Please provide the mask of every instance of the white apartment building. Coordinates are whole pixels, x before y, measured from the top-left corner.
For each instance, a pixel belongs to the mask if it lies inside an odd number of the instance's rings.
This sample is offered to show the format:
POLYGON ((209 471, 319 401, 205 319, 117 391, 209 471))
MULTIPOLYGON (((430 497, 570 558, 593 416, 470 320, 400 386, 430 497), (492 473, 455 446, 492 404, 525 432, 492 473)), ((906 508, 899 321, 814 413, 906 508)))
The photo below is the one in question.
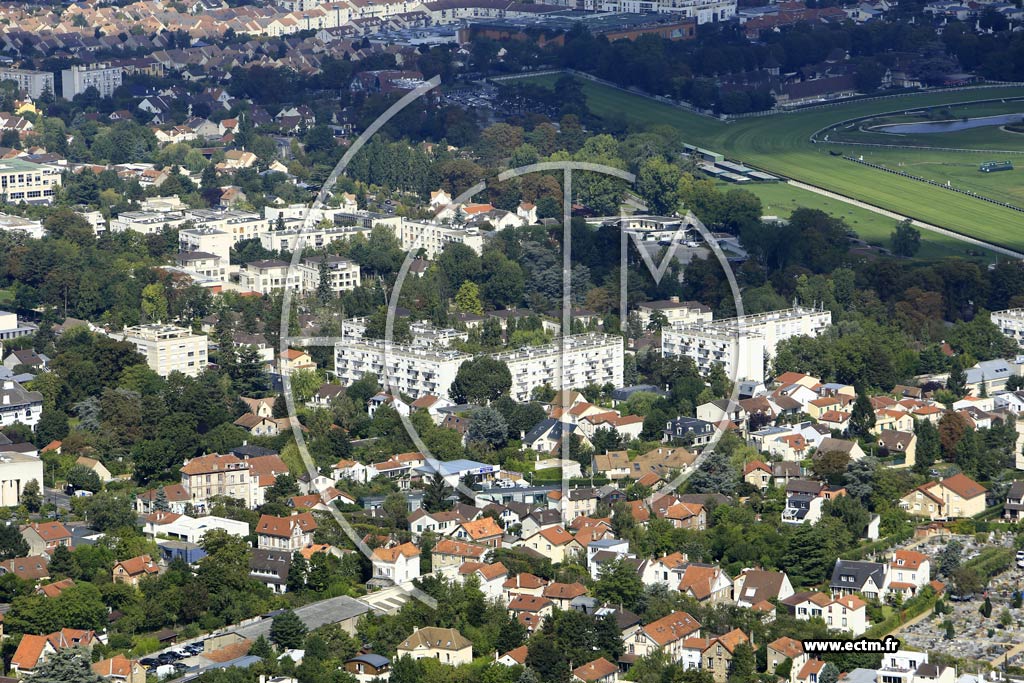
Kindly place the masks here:
POLYGON ((158 324, 146 324, 125 328, 120 336, 125 341, 132 343, 140 354, 146 357, 148 365, 159 375, 166 377, 172 372, 177 371, 189 376, 197 376, 207 368, 208 339, 206 335, 193 334, 190 330, 172 325, 158 324))
POLYGON ((76 96, 82 94, 90 87, 95 87, 102 98, 109 98, 122 83, 123 68, 119 67, 112 67, 105 63, 98 63, 89 65, 76 65, 62 71, 62 94, 64 99, 71 100, 76 96))
POLYGON ((680 301, 679 297, 675 296, 667 300, 645 302, 637 305, 637 314, 642 325, 646 328, 654 315, 659 313, 664 316, 669 325, 711 322, 713 318, 713 313, 709 307, 694 301, 680 301))
POLYGON ((219 258, 225 263, 230 263, 230 250, 234 243, 232 236, 227 232, 213 228, 203 227, 183 229, 179 231, 179 252, 199 252, 211 254, 219 258))
POLYGON ((15 452, 0 452, 0 506, 9 507, 19 505, 21 493, 28 482, 34 480, 42 487, 43 481, 43 463, 40 458, 26 454, 15 452))
POLYGON ((158 234, 163 232, 165 228, 173 229, 182 226, 187 220, 184 213, 179 211, 162 212, 154 211, 129 211, 122 213, 110 220, 110 228, 111 232, 121 232, 129 230, 146 235, 158 234))
POLYGON ((701 374, 707 374, 715 364, 720 364, 729 378, 763 380, 765 370, 764 365, 765 345, 763 335, 747 330, 741 337, 735 325, 726 326, 722 325, 693 323, 674 326, 662 330, 662 352, 664 357, 687 357, 693 360, 701 374))
POLYGON ((337 240, 350 238, 358 234, 369 235, 370 229, 366 228, 347 226, 327 228, 314 227, 307 230, 303 229, 299 221, 293 220, 286 220, 286 226, 290 223, 296 226, 282 230, 273 230, 262 233, 259 237, 263 248, 272 251, 295 251, 302 239, 302 248, 312 250, 320 249, 337 240))
POLYGON ((0 161, 0 196, 6 201, 12 203, 49 204, 61 183, 61 170, 54 166, 33 163, 20 159, 8 159, 0 161))
POLYGON ((990 312, 990 319, 993 324, 997 326, 1004 335, 1014 340, 1020 345, 1024 345, 1024 308, 1016 308, 999 311, 990 312))
POLYGON ((219 256, 204 252, 181 252, 176 255, 175 260, 177 267, 190 273, 194 273, 203 277, 224 281, 227 276, 227 262, 219 256))
POLYGON ((427 259, 435 259, 443 250, 448 243, 461 243, 471 248, 477 254, 482 253, 483 237, 479 229, 475 228, 467 228, 463 229, 431 223, 421 222, 414 222, 402 220, 396 231, 396 235, 399 239, 404 250, 423 249, 427 259))
POLYGON ((17 423, 34 428, 39 421, 43 408, 43 398, 41 393, 27 390, 18 383, 12 380, 3 380, 0 384, 0 427, 7 427, 17 423))
POLYGON ((329 255, 305 258, 298 268, 299 276, 301 280, 300 291, 307 292, 313 292, 319 287, 322 275, 321 270, 321 263, 326 261, 326 274, 332 293, 338 293, 351 290, 359 286, 361 282, 360 269, 358 263, 338 256, 329 255))
POLYGON ((41 222, 24 218, 16 215, 0 214, 0 231, 12 233, 20 233, 34 239, 40 239, 47 233, 41 222))
POLYGON ((288 262, 272 259, 255 261, 243 265, 238 272, 239 285, 243 290, 255 292, 265 295, 275 291, 286 289, 296 292, 301 291, 301 278, 297 268, 293 273, 288 262))
POLYGON ((13 81, 17 84, 19 90, 33 99, 37 99, 45 93, 54 94, 54 74, 49 72, 10 68, 0 69, 0 80, 13 81))
POLYGON ((29 323, 19 323, 18 317, 16 313, 0 310, 0 340, 13 339, 37 332, 37 326, 29 323))
POLYGON ((557 390, 579 388, 593 384, 600 385, 611 383, 617 387, 623 385, 623 341, 621 337, 597 333, 588 333, 563 337, 549 344, 511 350, 493 354, 492 358, 502 361, 508 366, 512 377, 511 396, 516 401, 528 401, 533 389, 548 384, 557 390))
POLYGON ((472 359, 471 355, 453 350, 436 350, 395 343, 387 344, 382 340, 366 339, 346 339, 335 345, 335 372, 342 384, 348 385, 369 373, 375 374, 383 386, 386 377, 393 391, 416 397, 426 394, 446 396, 462 362, 472 359))
POLYGON ((685 356, 693 359, 700 371, 705 374, 716 364, 721 364, 729 377, 761 381, 764 379, 764 360, 773 358, 778 343, 796 336, 816 337, 831 325, 831 311, 797 307, 752 315, 715 321, 676 325, 662 330, 662 352, 666 357, 685 356))
POLYGON ((233 244, 243 240, 258 238, 264 233, 271 229, 273 222, 262 218, 256 213, 234 210, 192 209, 185 212, 185 218, 197 228, 203 228, 219 230, 230 235, 233 244))

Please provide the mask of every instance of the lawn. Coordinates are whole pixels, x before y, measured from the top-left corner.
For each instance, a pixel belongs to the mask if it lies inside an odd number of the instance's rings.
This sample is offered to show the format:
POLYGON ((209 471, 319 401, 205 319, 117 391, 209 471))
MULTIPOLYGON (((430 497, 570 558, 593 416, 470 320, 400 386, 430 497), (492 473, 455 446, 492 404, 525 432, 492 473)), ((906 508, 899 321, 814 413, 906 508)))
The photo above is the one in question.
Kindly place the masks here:
MULTIPOLYGON (((1017 212, 914 181, 859 165, 828 154, 830 149, 847 153, 854 148, 810 143, 809 135, 840 120, 910 108, 950 105, 969 100, 1024 96, 1024 87, 1005 87, 960 91, 931 92, 877 101, 854 101, 806 111, 745 119, 729 123, 691 113, 680 108, 589 81, 582 81, 590 109, 597 115, 622 120, 643 127, 655 124, 668 124, 677 127, 686 142, 720 152, 735 160, 811 184, 971 236, 1015 249, 1024 250, 1024 231, 1019 230, 1023 219, 1017 212)), ((533 80, 540 85, 553 85, 556 76, 544 76, 533 80)), ((978 162, 980 154, 966 152, 963 157, 978 162)), ((1024 151, 1023 136, 1019 148, 1024 151)))
MULTIPOLYGON (((860 148, 857 152, 864 160, 935 181, 944 184, 948 182, 954 187, 975 192, 993 199, 1024 207, 1024 155, 1007 156, 914 150, 893 150, 873 148, 860 148), (982 173, 977 169, 981 162, 1008 159, 1014 162, 1015 170, 987 173, 982 173)), ((1018 217, 1019 224, 1024 221, 1024 214, 1018 217)))
MULTIPOLYGON (((762 200, 763 214, 787 218, 794 209, 802 207, 821 210, 833 216, 843 218, 849 227, 857 233, 859 237, 872 244, 889 247, 891 232, 895 229, 896 221, 871 211, 783 183, 750 183, 741 188, 757 195, 762 200)), ((922 230, 922 246, 917 256, 921 258, 935 258, 949 256, 975 257, 978 248, 946 236, 922 230)), ((735 185, 720 183, 722 190, 733 189, 735 185)))
POLYGON ((922 114, 903 114, 882 116, 859 122, 828 133, 830 141, 847 141, 894 145, 911 145, 925 147, 939 147, 969 149, 1008 150, 1024 150, 1024 134, 1004 130, 1001 126, 995 125, 954 132, 940 133, 895 134, 869 130, 873 127, 889 124, 900 124, 990 116, 1002 114, 1020 114, 1024 118, 1024 101, 1016 100, 1001 102, 934 108, 935 118, 931 119, 922 114))

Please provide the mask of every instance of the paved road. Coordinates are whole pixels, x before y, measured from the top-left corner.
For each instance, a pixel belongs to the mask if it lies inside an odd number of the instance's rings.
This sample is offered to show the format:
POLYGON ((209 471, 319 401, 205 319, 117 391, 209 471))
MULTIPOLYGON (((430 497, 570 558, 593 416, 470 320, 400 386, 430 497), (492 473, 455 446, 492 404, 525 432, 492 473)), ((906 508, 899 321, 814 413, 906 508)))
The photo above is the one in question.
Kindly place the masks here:
POLYGON ((70 510, 70 496, 64 493, 63 490, 44 487, 44 503, 56 503, 59 510, 70 510))
MULTIPOLYGON (((941 227, 911 218, 911 223, 916 227, 933 232, 1004 255, 1017 259, 1024 259, 1024 253, 1018 252, 971 237, 960 234, 941 227)), ((899 221, 905 220, 909 217, 837 193, 793 180, 788 180, 789 185, 802 189, 880 214, 899 221)))

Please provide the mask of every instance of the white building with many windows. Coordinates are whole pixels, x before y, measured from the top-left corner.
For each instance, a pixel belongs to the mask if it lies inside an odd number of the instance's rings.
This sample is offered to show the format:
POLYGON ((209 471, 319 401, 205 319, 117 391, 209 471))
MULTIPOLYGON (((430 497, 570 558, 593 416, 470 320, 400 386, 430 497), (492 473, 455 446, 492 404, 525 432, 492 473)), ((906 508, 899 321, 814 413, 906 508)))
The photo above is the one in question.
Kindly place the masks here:
POLYGON ((517 401, 528 401, 533 389, 548 384, 557 390, 562 389, 582 388, 591 384, 600 385, 610 383, 617 387, 623 385, 623 362, 624 356, 623 341, 621 337, 597 333, 587 333, 560 338, 549 344, 521 348, 493 354, 492 358, 504 362, 508 367, 512 376, 511 397, 517 401))
POLYGON ((739 379, 763 381, 765 372, 764 361, 774 357, 776 346, 783 341, 796 336, 816 337, 831 325, 831 311, 797 307, 716 321, 678 324, 662 330, 662 352, 665 357, 683 356, 691 358, 702 373, 708 373, 715 364, 721 364, 727 375, 739 379))
POLYGON ((173 229, 182 226, 187 220, 184 213, 179 211, 169 211, 165 212, 153 211, 127 211, 119 214, 110 220, 110 231, 115 232, 121 232, 129 230, 147 235, 162 233, 165 229, 173 229))
POLYGON ((446 396, 462 362, 472 359, 471 355, 454 350, 425 348, 395 343, 388 344, 384 340, 347 338, 335 345, 335 372, 341 383, 347 385, 370 373, 375 374, 383 386, 386 377, 392 390, 412 396, 428 394, 446 396))
POLYGON ((1024 308, 1016 308, 999 311, 990 312, 990 319, 993 324, 997 326, 1004 335, 1012 339, 1020 345, 1024 345, 1024 308))
POLYGON ((43 397, 41 393, 27 390, 20 384, 12 380, 3 380, 0 384, 0 427, 7 427, 17 423, 34 428, 41 416, 43 407, 43 397))
POLYGON ((361 282, 360 267, 356 262, 333 255, 317 256, 305 258, 298 267, 301 291, 306 292, 313 292, 319 287, 322 276, 326 274, 331 292, 338 293, 351 290, 359 286, 361 282), (325 264, 324 273, 321 268, 321 263, 325 264))
POLYGON ((35 324, 24 322, 20 322, 16 313, 0 310, 0 340, 13 339, 35 333, 38 328, 35 324))
POLYGON ((423 249, 427 259, 435 259, 449 243, 459 243, 470 247, 475 253, 481 254, 483 245, 483 236, 478 228, 459 228, 433 223, 402 220, 396 227, 396 236, 400 241, 403 249, 407 251, 423 249))
POLYGON ((61 184, 61 172, 57 167, 44 164, 38 164, 19 159, 0 160, 0 200, 12 203, 45 204, 51 203, 57 189, 61 184))
POLYGON ((147 324, 126 328, 121 335, 111 335, 133 344, 138 352, 146 357, 148 365, 158 374, 164 377, 175 371, 194 377, 203 372, 207 366, 208 339, 206 335, 195 334, 184 328, 162 324, 147 324))
POLYGON ((295 292, 301 291, 301 279, 298 270, 291 272, 290 264, 282 260, 273 259, 254 261, 243 265, 238 272, 239 286, 246 291, 256 292, 262 295, 285 289, 295 292))
POLYGON ((0 80, 9 81, 15 81, 20 91, 26 94, 33 99, 37 99, 45 93, 54 94, 54 74, 50 72, 10 68, 0 69, 0 80))
POLYGON ((64 99, 71 100, 76 96, 84 93, 91 87, 95 87, 101 98, 109 98, 122 83, 123 69, 119 67, 113 67, 105 63, 86 65, 75 65, 62 71, 62 95, 64 99))

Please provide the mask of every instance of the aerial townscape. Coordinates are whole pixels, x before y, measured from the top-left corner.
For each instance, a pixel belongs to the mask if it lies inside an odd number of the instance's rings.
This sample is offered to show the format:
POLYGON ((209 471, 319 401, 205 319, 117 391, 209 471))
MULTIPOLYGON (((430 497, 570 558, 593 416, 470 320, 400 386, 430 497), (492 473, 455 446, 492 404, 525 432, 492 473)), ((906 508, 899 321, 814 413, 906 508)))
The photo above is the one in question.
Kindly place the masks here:
POLYGON ((0 683, 1024 683, 1024 206, 1024 8, 1003 0, 4 0, 0 18, 0 683))

